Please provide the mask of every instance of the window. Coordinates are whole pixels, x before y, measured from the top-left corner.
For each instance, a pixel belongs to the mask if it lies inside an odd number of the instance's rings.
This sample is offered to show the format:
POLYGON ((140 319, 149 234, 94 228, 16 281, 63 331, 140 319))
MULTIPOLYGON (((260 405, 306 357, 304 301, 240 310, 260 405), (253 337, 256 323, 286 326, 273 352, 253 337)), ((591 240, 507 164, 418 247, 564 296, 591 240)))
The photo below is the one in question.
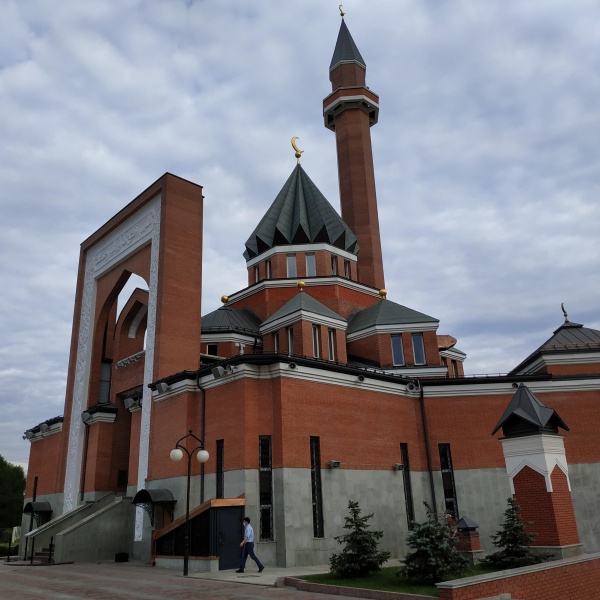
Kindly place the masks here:
POLYGON ((454 377, 458 377, 458 368, 457 361, 453 359, 451 360, 452 372, 452 376, 454 377))
POLYGON ((331 256, 331 261, 332 275, 336 275, 338 274, 337 265, 337 257, 334 255, 331 256))
POLYGON ((406 510, 408 529, 411 530, 414 528, 415 516, 411 482, 410 477, 410 468, 408 452, 408 443, 400 443, 401 463, 403 466, 403 472, 402 470, 406 510))
POLYGON ((315 254, 306 254, 306 277, 312 277, 316 276, 316 261, 315 254))
POLYGON ((423 338, 423 333, 412 333, 412 339, 414 358, 414 365, 422 365, 426 364, 425 356, 425 352, 423 338))
POLYGON ((111 376, 112 366, 112 362, 108 360, 102 360, 101 365, 99 386, 98 395, 98 403, 102 404, 109 403, 110 399, 111 376))
POLYGON ((289 355, 294 353, 294 334, 293 327, 288 327, 287 329, 288 351, 289 355))
POLYGON ((402 335, 391 335, 392 349, 393 366, 402 366, 405 364, 404 360, 404 356, 402 340, 402 335))
POLYGON ((271 436, 259 436, 259 489, 260 511, 260 540, 273 540, 273 502, 272 479, 272 449, 271 436))
POLYGON ((296 255, 292 254, 291 255, 287 255, 286 259, 287 261, 287 277, 292 278, 297 276, 296 259, 296 255))
POLYGON ((275 353, 279 353, 279 334, 278 332, 274 332, 273 335, 274 351, 275 353))
POLYGON ((267 260, 266 263, 266 277, 267 279, 271 279, 272 277, 272 267, 271 260, 267 260))
POLYGON ((312 506, 313 518, 313 529, 314 537, 319 538, 324 537, 323 504, 321 478, 321 466, 320 443, 320 438, 311 436, 310 441, 311 473, 312 506))
POLYGON ((212 344, 207 344, 207 354, 213 356, 218 356, 218 344, 214 343, 210 343, 212 344))
POLYGON ((440 442, 439 447, 440 463, 444 495, 445 508, 455 521, 458 521, 459 517, 453 467, 450 449, 450 444, 440 442))
POLYGON ((260 280, 260 274, 259 267, 258 265, 254 267, 254 279, 255 283, 258 283, 260 280))
POLYGON ((344 260, 344 276, 349 279, 351 278, 351 272, 350 261, 348 260, 344 260))
POLYGON ((216 440, 216 498, 224 498, 224 439, 216 440))
POLYGON ((312 329, 313 352, 313 356, 318 359, 320 355, 319 348, 319 326, 313 324, 312 329))
POLYGON ((329 360, 334 362, 335 358, 335 330, 330 328, 328 330, 328 342, 329 360))

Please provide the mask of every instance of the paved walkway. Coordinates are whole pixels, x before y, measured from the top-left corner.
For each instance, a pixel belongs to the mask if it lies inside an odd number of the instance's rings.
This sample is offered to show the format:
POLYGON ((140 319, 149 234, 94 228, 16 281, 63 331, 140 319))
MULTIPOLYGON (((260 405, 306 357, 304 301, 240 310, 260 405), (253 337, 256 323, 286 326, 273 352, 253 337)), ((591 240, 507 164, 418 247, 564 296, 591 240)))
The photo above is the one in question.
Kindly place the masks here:
POLYGON ((238 575, 234 570, 208 574, 192 574, 185 579, 181 573, 136 562, 124 563, 82 563, 47 566, 20 566, 4 563, 0 564, 0 600, 86 600, 179 600, 215 598, 222 600, 331 600, 332 596, 300 592, 293 588, 274 587, 276 578, 328 571, 328 566, 291 569, 266 568, 260 575, 250 570, 238 575))

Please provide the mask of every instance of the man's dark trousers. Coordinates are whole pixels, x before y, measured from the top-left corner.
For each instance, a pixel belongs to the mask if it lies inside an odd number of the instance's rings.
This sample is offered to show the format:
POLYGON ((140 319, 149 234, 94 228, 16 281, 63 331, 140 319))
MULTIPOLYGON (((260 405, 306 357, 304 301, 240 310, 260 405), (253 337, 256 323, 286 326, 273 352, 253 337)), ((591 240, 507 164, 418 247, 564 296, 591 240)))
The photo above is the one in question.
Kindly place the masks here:
POLYGON ((262 564, 254 552, 254 542, 246 542, 243 548, 240 563, 240 570, 244 570, 246 562, 248 555, 255 562, 260 570, 264 568, 262 564))

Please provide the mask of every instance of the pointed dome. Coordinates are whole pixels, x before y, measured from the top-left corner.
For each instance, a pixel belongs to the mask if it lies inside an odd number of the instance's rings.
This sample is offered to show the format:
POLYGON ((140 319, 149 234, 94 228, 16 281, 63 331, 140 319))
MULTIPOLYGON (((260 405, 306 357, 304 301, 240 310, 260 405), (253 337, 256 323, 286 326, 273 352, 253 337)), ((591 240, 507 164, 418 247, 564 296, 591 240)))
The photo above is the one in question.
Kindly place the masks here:
POLYGON ((330 66, 330 70, 334 69, 339 63, 355 62, 357 63, 366 69, 366 64, 359 51, 343 19, 342 20, 334 52, 330 66))
POLYGON ((351 253, 357 254, 359 249, 356 236, 350 229, 304 171, 299 163, 295 168, 272 204, 247 241, 244 257, 249 260, 278 245, 317 243, 326 243, 351 253))

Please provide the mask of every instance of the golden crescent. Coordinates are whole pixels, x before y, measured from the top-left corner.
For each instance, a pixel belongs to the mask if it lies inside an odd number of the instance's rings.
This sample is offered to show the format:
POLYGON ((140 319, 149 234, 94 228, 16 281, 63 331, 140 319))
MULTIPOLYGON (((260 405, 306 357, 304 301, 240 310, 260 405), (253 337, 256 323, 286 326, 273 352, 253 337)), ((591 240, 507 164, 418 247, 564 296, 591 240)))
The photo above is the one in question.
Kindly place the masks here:
POLYGON ((296 153, 301 154, 305 151, 299 149, 296 144, 296 140, 300 138, 296 137, 298 136, 294 136, 291 140, 291 144, 296 153))

